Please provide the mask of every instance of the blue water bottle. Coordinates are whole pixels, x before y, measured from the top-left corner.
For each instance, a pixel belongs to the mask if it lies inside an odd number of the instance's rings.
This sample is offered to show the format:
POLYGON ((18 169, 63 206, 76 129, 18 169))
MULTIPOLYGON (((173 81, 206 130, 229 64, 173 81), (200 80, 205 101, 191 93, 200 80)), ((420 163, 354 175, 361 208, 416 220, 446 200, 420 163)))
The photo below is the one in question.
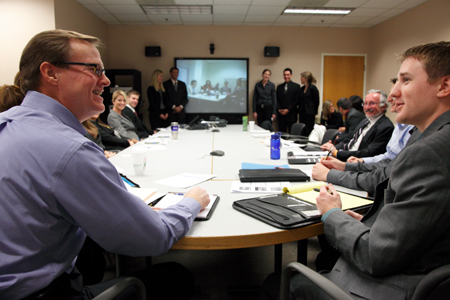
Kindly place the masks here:
POLYGON ((280 159, 280 142, 281 132, 279 132, 272 135, 271 136, 271 144, 270 142, 271 148, 270 153, 271 159, 277 160, 280 159))

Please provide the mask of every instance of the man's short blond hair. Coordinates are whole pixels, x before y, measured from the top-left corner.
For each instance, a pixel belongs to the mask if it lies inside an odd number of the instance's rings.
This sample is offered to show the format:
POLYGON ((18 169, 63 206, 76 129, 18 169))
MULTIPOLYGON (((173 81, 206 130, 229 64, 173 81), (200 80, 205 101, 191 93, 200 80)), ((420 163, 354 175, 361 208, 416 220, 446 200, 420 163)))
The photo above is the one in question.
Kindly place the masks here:
MULTIPOLYGON (((40 67, 42 63, 47 62, 57 65, 61 62, 68 61, 72 55, 71 51, 70 42, 73 39, 89 42, 97 48, 101 46, 101 41, 95 37, 82 34, 77 32, 57 29, 42 32, 34 36, 28 43, 24 49, 20 60, 19 69, 18 80, 20 83, 20 87, 25 95, 30 90, 39 90, 40 80, 41 76, 40 71, 40 67)), ((60 67, 68 67, 67 65, 61 64, 60 67)))

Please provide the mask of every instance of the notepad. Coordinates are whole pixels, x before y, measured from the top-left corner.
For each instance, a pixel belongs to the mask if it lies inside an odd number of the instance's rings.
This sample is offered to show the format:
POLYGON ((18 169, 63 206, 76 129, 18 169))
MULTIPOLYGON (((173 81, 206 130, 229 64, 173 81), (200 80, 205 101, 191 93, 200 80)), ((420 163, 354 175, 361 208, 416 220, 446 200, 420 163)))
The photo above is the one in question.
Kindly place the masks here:
MULTIPOLYGON (((160 200, 153 206, 156 208, 166 208, 172 205, 176 204, 185 197, 185 193, 175 193, 169 192, 160 200)), ((216 206, 217 206, 218 201, 220 198, 219 196, 214 194, 210 194, 209 196, 210 198, 210 202, 207 207, 203 210, 199 212, 195 219, 197 221, 201 221, 210 219, 216 206)))
MULTIPOLYGON (((298 185, 284 188, 283 191, 284 192, 306 201, 315 204, 316 202, 316 197, 320 194, 312 189, 319 188, 325 184, 322 182, 315 182, 311 183, 302 185, 298 185)), ((345 210, 359 208, 373 204, 373 201, 360 197, 341 192, 339 194, 341 199, 342 205, 342 210, 345 210)))

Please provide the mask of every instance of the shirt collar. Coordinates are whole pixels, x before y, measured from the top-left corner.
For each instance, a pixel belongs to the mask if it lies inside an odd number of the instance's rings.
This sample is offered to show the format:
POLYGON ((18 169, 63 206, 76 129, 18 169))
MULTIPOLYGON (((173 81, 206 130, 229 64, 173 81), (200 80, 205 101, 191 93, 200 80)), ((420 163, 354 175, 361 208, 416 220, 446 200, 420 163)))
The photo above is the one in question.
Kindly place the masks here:
POLYGON ((28 91, 21 105, 22 106, 31 108, 51 115, 59 121, 64 124, 72 128, 77 131, 83 135, 87 132, 86 131, 79 121, 72 112, 71 112, 64 106, 60 103, 54 99, 48 96, 43 94, 36 91, 28 91))
POLYGON ((126 105, 127 107, 131 109, 134 114, 135 112, 135 107, 134 109, 131 105, 127 104, 126 105))

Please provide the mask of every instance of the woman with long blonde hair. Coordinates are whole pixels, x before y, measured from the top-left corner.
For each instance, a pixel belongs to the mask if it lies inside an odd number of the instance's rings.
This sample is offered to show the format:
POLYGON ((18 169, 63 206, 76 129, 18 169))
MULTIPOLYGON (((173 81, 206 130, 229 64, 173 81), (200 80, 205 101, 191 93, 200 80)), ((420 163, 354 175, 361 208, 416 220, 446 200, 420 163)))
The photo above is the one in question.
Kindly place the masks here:
POLYGON ((151 85, 148 87, 147 94, 149 102, 149 119, 151 126, 152 130, 156 130, 158 128, 162 128, 166 127, 170 125, 169 117, 169 113, 170 109, 165 91, 163 84, 164 75, 162 71, 157 69, 152 73, 151 85))
POLYGON ((110 112, 107 119, 108 124, 122 136, 130 139, 134 139, 139 140, 139 136, 137 134, 136 129, 134 125, 130 119, 123 114, 122 115, 122 110, 125 109, 127 96, 125 92, 121 90, 116 90, 113 94, 112 98, 113 108, 110 112))

